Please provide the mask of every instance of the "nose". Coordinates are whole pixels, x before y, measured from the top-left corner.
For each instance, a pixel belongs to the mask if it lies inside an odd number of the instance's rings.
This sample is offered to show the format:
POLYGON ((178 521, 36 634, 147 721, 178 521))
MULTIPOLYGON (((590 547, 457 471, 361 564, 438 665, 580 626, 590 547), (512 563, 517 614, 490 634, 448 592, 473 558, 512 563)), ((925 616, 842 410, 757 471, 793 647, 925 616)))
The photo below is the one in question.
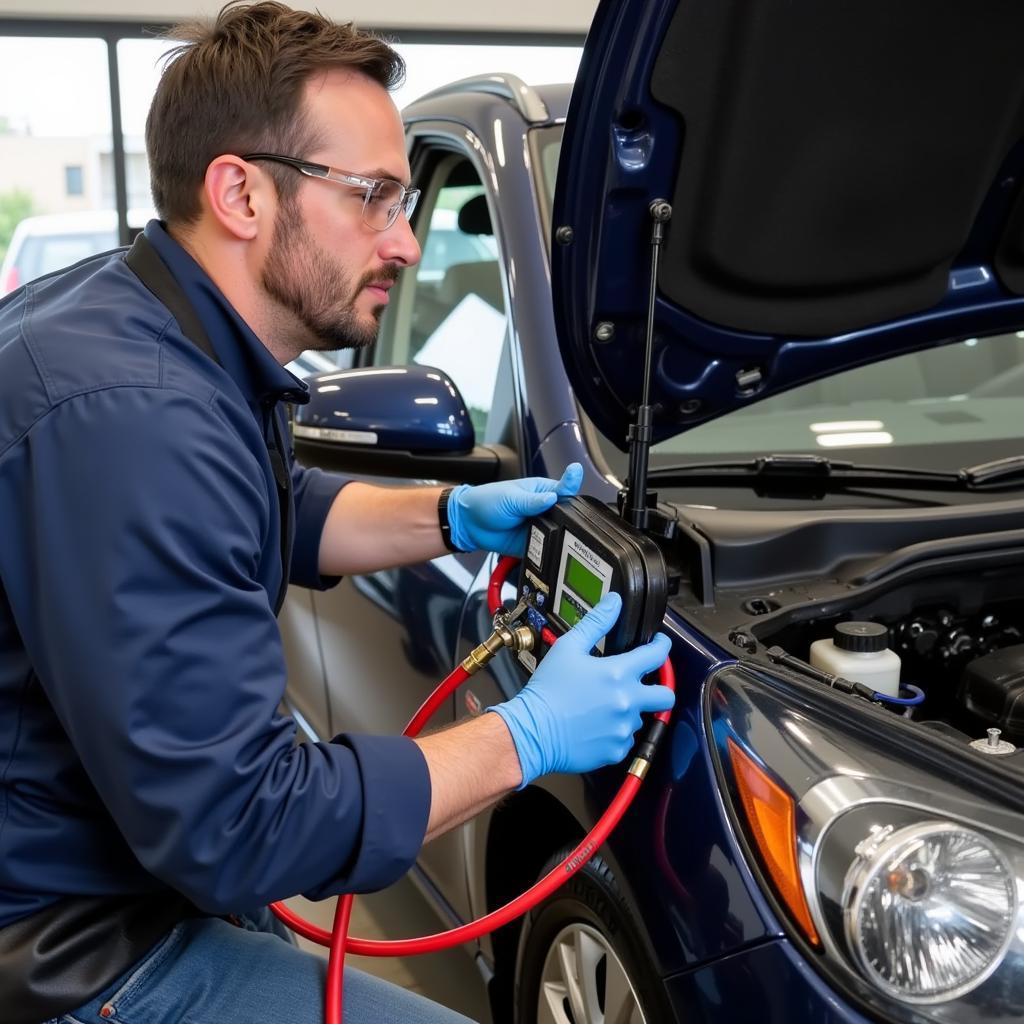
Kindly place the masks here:
POLYGON ((406 215, 403 210, 398 216, 393 224, 380 234, 379 256, 383 261, 398 262, 411 267, 420 261, 421 249, 406 215))

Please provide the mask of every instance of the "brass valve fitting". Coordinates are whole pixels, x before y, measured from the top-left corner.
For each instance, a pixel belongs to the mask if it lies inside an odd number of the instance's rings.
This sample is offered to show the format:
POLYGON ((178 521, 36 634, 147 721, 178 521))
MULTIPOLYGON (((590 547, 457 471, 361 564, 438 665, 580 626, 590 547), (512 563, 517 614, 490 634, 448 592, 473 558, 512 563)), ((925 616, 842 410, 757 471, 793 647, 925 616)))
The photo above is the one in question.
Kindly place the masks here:
POLYGON ((486 640, 472 650, 462 662, 461 666, 470 676, 487 665, 492 658, 503 648, 509 648, 518 652, 531 650, 535 642, 534 631, 527 625, 512 626, 502 620, 496 623, 494 630, 486 640))

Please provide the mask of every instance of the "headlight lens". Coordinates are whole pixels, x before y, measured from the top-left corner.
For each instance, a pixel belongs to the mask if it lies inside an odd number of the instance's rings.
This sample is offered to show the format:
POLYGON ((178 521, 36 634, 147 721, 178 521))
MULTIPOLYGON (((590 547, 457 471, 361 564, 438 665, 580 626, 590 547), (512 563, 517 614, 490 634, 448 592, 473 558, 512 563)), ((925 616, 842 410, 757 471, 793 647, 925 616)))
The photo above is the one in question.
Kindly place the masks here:
POLYGON ((880 988, 900 998, 929 1003, 954 998, 978 986, 999 963, 1012 934, 1017 908, 1015 881, 1007 861, 991 842, 975 831, 948 823, 931 821, 897 830, 884 829, 857 847, 858 857, 847 875, 844 900, 847 939, 863 970, 880 988))

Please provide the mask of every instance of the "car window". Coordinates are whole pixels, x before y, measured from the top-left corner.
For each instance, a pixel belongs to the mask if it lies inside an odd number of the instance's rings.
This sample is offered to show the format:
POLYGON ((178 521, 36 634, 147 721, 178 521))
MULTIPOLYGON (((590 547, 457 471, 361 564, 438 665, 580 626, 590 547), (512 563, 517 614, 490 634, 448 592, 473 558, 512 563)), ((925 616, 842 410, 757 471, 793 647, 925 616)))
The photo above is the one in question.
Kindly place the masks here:
POLYGON ((87 232, 56 235, 44 235, 27 238, 14 263, 19 272, 19 279, 23 283, 69 266, 92 255, 114 248, 117 244, 116 232, 87 232))
POLYGON ((446 211, 437 210, 424 248, 418 276, 421 281, 431 279, 440 280, 448 268, 454 264, 483 260, 492 260, 496 258, 496 248, 493 238, 463 234, 457 227, 443 227, 442 222, 446 211))
POLYGON ((403 272, 382 325, 374 361, 378 364, 414 363, 439 367, 449 374, 465 400, 478 438, 485 437, 506 335, 506 315, 500 263, 484 187, 470 161, 450 153, 436 163, 426 182, 418 182, 424 190, 416 226, 423 257, 417 266, 403 272))

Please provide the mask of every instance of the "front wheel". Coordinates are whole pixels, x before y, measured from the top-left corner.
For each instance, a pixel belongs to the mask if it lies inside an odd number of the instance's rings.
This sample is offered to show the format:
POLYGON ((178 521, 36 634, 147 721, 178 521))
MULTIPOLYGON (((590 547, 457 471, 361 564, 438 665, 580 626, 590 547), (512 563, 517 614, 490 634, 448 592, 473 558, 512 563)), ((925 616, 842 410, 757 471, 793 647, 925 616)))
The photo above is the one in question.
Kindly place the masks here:
MULTIPOLYGON (((524 918, 517 957, 514 1014, 515 1024, 662 1024, 673 1019, 634 910, 620 891, 610 866, 596 856, 565 884, 524 918)), ((541 872, 541 877, 568 855, 568 849, 553 857, 541 872)))

